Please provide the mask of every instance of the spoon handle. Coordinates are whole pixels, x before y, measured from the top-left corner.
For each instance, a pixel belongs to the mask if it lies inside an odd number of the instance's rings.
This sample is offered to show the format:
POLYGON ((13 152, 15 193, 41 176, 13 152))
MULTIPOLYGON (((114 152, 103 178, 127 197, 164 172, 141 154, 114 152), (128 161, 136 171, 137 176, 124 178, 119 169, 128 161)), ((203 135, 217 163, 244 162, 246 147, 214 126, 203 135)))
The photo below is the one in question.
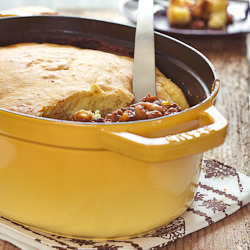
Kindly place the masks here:
POLYGON ((137 21, 136 30, 135 41, 134 58, 133 81, 133 91, 135 95, 135 102, 137 102, 143 97, 150 93, 155 96, 156 95, 155 78, 155 57, 154 34, 154 30, 153 23, 154 19, 153 14, 153 0, 139 0, 137 21))

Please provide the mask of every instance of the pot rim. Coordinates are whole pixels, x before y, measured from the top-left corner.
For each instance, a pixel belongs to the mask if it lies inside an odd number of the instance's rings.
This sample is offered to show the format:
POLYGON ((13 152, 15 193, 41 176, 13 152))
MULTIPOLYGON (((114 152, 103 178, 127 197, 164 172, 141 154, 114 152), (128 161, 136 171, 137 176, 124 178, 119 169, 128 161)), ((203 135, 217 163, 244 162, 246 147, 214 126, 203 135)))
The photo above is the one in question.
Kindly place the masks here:
MULTIPOLYGON (((214 81, 211 93, 201 102, 180 112, 152 119, 123 122, 96 123, 92 122, 79 122, 66 120, 62 120, 53 118, 41 117, 27 114, 8 110, 4 109, 0 107, 0 111, 4 113, 8 113, 17 115, 18 117, 22 117, 22 116, 33 119, 36 119, 49 122, 62 124, 63 123, 66 125, 88 126, 92 125, 97 126, 108 126, 113 125, 111 126, 124 125, 138 123, 143 123, 147 122, 160 120, 186 113, 191 112, 202 107, 207 107, 206 103, 211 105, 211 104, 215 98, 219 90, 220 86, 220 82, 217 76, 215 68, 208 58, 204 55, 198 50, 191 46, 177 39, 165 34, 155 31, 154 32, 155 36, 160 36, 173 41, 191 50, 195 53, 199 55, 208 65, 211 70, 215 80, 214 81)), ((131 25, 121 24, 109 21, 102 20, 89 18, 85 18, 72 16, 67 16, 59 15, 57 16, 41 16, 11 17, 5 17, 1 18, 0 22, 7 19, 22 19, 38 17, 39 18, 66 18, 78 19, 96 22, 112 24, 113 25, 126 27, 130 29, 135 29, 135 27, 131 25)))

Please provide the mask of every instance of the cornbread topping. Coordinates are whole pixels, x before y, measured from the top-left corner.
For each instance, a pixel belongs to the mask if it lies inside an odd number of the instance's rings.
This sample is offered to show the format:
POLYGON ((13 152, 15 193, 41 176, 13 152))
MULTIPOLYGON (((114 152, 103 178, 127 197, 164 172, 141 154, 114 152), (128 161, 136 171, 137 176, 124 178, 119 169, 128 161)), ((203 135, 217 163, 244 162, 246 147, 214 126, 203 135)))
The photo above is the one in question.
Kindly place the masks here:
POLYGON ((213 29, 222 29, 224 28, 233 21, 232 16, 227 13, 228 0, 194 0, 196 1, 190 0, 171 0, 168 8, 167 9, 167 17, 169 22, 171 26, 180 27, 190 28, 195 29, 206 29, 204 28, 213 29))
MULTIPOLYGON (((58 119, 72 120, 73 115, 80 110, 85 110, 85 116, 91 115, 95 120, 100 116, 105 117, 107 114, 128 106, 133 102, 134 96, 132 92, 133 64, 133 59, 128 57, 113 54, 96 50, 78 48, 71 46, 51 44, 23 43, 0 48, 0 108, 8 110, 32 115, 58 119), (96 109, 101 113, 95 113, 96 109), (92 112, 96 114, 93 117, 92 112)), ((169 79, 167 78, 156 68, 156 88, 158 97, 171 103, 176 103, 181 109, 185 109, 189 107, 186 99, 180 88, 169 79)))
POLYGON ((151 119, 164 116, 181 111, 181 108, 175 103, 170 103, 169 101, 163 100, 149 94, 146 97, 142 98, 140 102, 133 104, 128 107, 122 108, 117 110, 112 113, 105 116, 105 118, 101 118, 98 111, 94 113, 90 112, 91 111, 80 110, 73 115, 73 121, 86 122, 123 122, 140 120, 151 119))

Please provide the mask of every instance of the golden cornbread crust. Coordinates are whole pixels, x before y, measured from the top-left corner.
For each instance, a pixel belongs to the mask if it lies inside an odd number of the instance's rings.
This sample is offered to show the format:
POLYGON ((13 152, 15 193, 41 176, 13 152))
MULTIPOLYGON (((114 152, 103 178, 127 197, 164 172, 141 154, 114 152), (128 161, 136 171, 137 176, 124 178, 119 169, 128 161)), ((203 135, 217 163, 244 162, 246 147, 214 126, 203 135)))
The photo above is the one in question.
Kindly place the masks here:
MULTIPOLYGON (((98 110, 104 115, 122 107, 128 106, 133 100, 132 83, 133 59, 96 50, 82 49, 71 46, 64 45, 29 43, 23 43, 0 48, 0 107, 4 109, 36 116, 40 116, 61 119, 71 119, 73 114, 77 111, 81 109, 89 110, 93 111, 98 110)), ((178 103, 182 109, 188 108, 188 104, 184 95, 180 89, 169 79, 168 80, 158 69, 156 73, 157 90, 159 98, 178 103)))

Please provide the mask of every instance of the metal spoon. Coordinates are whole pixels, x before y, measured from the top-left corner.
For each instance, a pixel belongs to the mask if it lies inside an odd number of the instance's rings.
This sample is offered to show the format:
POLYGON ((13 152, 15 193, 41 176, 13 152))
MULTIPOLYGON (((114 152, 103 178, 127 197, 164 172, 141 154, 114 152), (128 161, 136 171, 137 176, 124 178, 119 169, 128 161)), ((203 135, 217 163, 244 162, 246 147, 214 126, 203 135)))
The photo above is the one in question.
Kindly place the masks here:
POLYGON ((135 39, 134 58, 133 81, 133 90, 135 97, 135 102, 138 102, 141 98, 145 96, 149 93, 155 96, 156 95, 155 76, 155 53, 154 38, 153 15, 153 0, 139 0, 137 19, 136 32, 135 39))

